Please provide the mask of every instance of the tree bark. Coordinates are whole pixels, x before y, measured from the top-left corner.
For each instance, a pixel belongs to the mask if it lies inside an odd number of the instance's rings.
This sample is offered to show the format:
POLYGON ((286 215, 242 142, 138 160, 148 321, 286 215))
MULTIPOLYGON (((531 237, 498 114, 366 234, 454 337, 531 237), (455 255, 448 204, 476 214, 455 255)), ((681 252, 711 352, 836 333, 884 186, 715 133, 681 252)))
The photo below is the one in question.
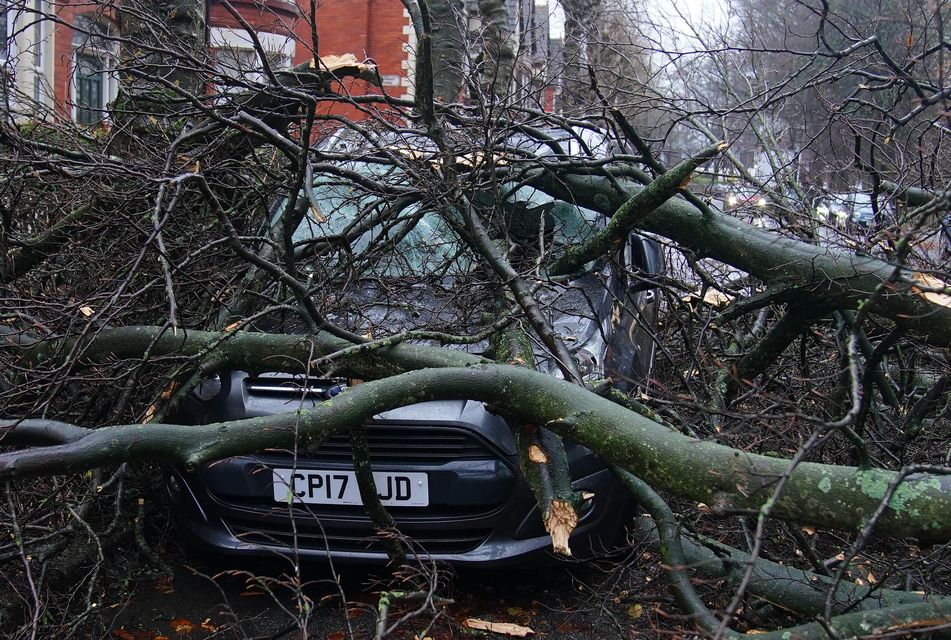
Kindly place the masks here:
MULTIPOLYGON (((718 513, 758 510, 769 502, 773 518, 847 530, 860 529, 890 491, 892 496, 874 530, 882 535, 918 538, 923 541, 951 540, 951 477, 924 473, 899 474, 891 471, 803 462, 793 468, 788 460, 752 454, 715 443, 684 436, 582 388, 541 373, 504 365, 482 365, 465 368, 425 369, 362 384, 318 406, 296 413, 196 426, 137 424, 100 428, 66 444, 0 454, 0 480, 73 472, 123 461, 152 461, 184 464, 189 470, 219 458, 252 453, 265 448, 291 447, 299 434, 301 449, 315 448, 329 434, 345 431, 388 409, 431 400, 466 399, 487 402, 503 415, 516 416, 526 422, 544 426, 597 452, 603 459, 637 475, 652 486, 687 499, 705 503, 718 513), (783 495, 773 496, 774 483, 789 475, 783 495)), ((1 426, 15 429, 15 421, 1 426)))
POLYGON ((431 39, 432 53, 432 83, 434 97, 443 102, 455 102, 459 98, 463 85, 463 71, 466 46, 465 27, 466 23, 465 12, 462 0, 428 0, 432 29, 431 39))
POLYGON ((508 23, 508 12, 505 0, 479 0, 478 5, 481 18, 484 39, 481 84, 484 95, 501 97, 508 94, 512 81, 515 59, 515 50, 508 23))
MULTIPOLYGON (((951 310, 943 297, 931 293, 925 276, 869 256, 856 254, 832 246, 818 246, 762 229, 716 211, 702 212, 686 201, 674 198, 642 217, 637 226, 640 230, 656 233, 672 240, 700 257, 711 257, 743 270, 765 282, 797 290, 793 296, 801 301, 821 300, 836 308, 856 308, 871 296, 876 296, 871 312, 890 319, 902 327, 920 332, 928 342, 938 345, 951 345, 951 310)), ((532 180, 533 185, 556 197, 611 215, 643 187, 629 181, 559 172, 537 173, 532 180)))

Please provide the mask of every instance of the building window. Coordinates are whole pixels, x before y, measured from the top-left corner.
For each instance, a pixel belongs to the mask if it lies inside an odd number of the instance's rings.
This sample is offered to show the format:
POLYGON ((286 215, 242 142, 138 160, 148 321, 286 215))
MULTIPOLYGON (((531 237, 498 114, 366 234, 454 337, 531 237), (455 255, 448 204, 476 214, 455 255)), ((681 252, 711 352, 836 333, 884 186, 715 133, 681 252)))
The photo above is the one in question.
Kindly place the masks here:
POLYGON ((73 114, 76 121, 82 124, 92 125, 106 120, 108 104, 115 99, 118 89, 118 82, 114 69, 117 56, 117 46, 114 27, 102 19, 92 19, 79 15, 74 28, 73 43, 73 114))
POLYGON ((49 80, 52 70, 52 33, 49 17, 50 6, 48 0, 0 0, 0 35, 2 39, 2 50, 0 54, 0 70, 2 77, 0 88, 5 113, 20 117, 37 117, 44 113, 46 107, 52 104, 52 90, 49 80))
POLYGON ((102 62, 99 57, 86 54, 77 54, 76 59, 75 80, 76 92, 75 105, 77 122, 84 124, 94 124, 102 120, 106 103, 104 87, 104 71, 102 62))
MULTIPOLYGON (((214 54, 217 74, 216 85, 219 91, 226 93, 241 92, 268 81, 258 53, 250 36, 243 30, 220 28, 212 28, 210 32, 210 42, 214 54)), ((288 69, 292 63, 295 51, 295 41, 289 36, 265 32, 261 32, 256 34, 266 57, 267 62, 272 71, 288 69)))

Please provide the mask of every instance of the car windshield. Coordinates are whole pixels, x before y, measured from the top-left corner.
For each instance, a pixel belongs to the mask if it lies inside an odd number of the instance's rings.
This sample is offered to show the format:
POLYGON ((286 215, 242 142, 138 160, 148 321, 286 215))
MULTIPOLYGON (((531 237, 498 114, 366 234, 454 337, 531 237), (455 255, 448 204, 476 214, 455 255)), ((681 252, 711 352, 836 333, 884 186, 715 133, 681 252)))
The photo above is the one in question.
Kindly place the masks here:
MULTIPOLYGON (((465 247, 443 217, 435 211, 423 210, 418 202, 407 203, 394 212, 393 199, 374 196, 339 178, 317 178, 308 213, 293 234, 295 244, 302 246, 316 241, 347 237, 351 239, 349 249, 356 255, 373 253, 372 264, 367 265, 367 271, 375 276, 396 277, 439 275, 457 276, 468 272, 474 264, 465 247)), ((545 250, 584 241, 596 231, 601 217, 596 212, 561 201, 531 187, 522 186, 511 190, 503 208, 505 229, 511 240, 527 248, 537 248, 540 243, 545 243, 545 250)), ((368 163, 348 163, 347 169, 391 182, 402 174, 398 170, 368 163)), ((491 204, 490 195, 482 194, 473 198, 477 204, 491 204)), ((286 198, 277 212, 280 216, 286 203, 286 198)))

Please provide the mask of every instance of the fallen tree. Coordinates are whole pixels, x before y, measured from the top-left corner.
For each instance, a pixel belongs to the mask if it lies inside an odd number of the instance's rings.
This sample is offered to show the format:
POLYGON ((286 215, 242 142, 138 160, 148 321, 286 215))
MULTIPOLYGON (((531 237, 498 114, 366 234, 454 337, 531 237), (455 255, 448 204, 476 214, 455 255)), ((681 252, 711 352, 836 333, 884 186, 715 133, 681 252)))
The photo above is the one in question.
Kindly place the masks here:
MULTIPOLYGON (((517 420, 541 425, 597 451, 602 457, 670 494, 703 502, 722 513, 756 512, 769 502, 771 516, 799 523, 854 530, 876 516, 874 527, 882 535, 919 538, 923 541, 947 541, 951 535, 951 521, 944 517, 951 511, 951 476, 904 471, 899 473, 804 462, 794 466, 787 460, 755 455, 682 435, 580 387, 537 372, 498 365, 476 365, 466 368, 429 368, 365 383, 322 405, 288 414, 205 425, 178 426, 165 424, 121 425, 79 432, 66 428, 61 445, 0 454, 0 480, 58 473, 75 473, 95 467, 129 461, 157 461, 182 464, 188 469, 225 457, 256 452, 265 448, 290 448, 296 441, 306 450, 313 450, 330 434, 346 431, 389 409, 439 399, 472 399, 486 402, 493 410, 517 420), (773 492, 780 479, 787 479, 781 496, 773 492)), ((54 427, 45 421, 4 424, 16 440, 29 444, 32 429, 44 440, 49 440, 54 427)))
MULTIPOLYGON (((685 625, 711 636, 732 637, 746 593, 802 618, 775 622, 778 638, 946 633, 951 619, 944 555, 951 537, 951 479, 945 453, 949 412, 946 348, 951 344, 951 294, 947 264, 917 249, 947 210, 946 175, 937 169, 926 186, 894 159, 860 162, 880 192, 897 195, 861 244, 840 229, 818 225, 806 189, 777 165, 774 182, 758 180, 742 165, 735 173, 769 196, 750 213, 705 196, 699 168, 739 160, 693 113, 677 115, 711 140, 667 168, 619 107, 602 102, 603 115, 580 119, 542 112, 500 85, 510 69, 488 70, 470 89, 481 99, 457 105, 459 70, 433 70, 429 3, 407 2, 420 45, 413 100, 372 93, 377 69, 352 58, 321 57, 244 82, 249 90, 208 99, 193 83, 158 83, 155 93, 135 94, 153 115, 95 135, 67 126, 2 124, 3 172, 23 189, 4 192, 0 274, 0 479, 7 483, 11 542, 1 558, 18 573, 8 581, 21 596, 32 578, 32 556, 50 562, 75 535, 114 536, 119 524, 88 522, 84 510, 63 512, 30 492, 29 478, 66 476, 61 491, 87 510, 113 496, 118 523, 128 465, 155 461, 194 473, 216 460, 276 448, 308 454, 331 435, 349 433, 369 519, 382 531, 398 525, 372 492, 372 467, 363 424, 385 411, 434 399, 481 401, 514 428, 521 465, 557 551, 566 555, 583 500, 570 489, 563 440, 580 443, 611 464, 656 525, 636 527, 638 542, 656 543, 685 625), (350 388, 332 399, 277 415, 188 426, 170 423, 178 407, 217 374, 233 370, 347 378, 350 388), (579 277, 599 283, 605 302, 586 299, 586 314, 650 336, 652 344, 643 375, 606 369, 557 318, 577 286, 579 277), (653 273, 631 255, 630 234, 646 234, 664 245, 669 268, 653 273), (559 244, 559 206, 584 206, 592 229, 559 244), (693 573, 730 583, 732 601, 712 610, 691 581, 693 573), (404 255, 399 242, 419 230, 428 232, 425 255, 404 255), (631 296, 657 300, 665 315, 661 323, 643 316, 631 296), (874 561, 890 570, 881 585, 857 568, 874 561), (338 220, 331 233, 312 237, 298 230, 338 220), (936 562, 902 557, 911 548, 935 555, 936 562), (342 83, 347 77, 372 83, 350 94, 342 83), (363 120, 321 109, 343 103, 363 120), (332 127, 339 144, 311 144, 332 127), (71 523, 59 530, 23 536, 56 521, 71 523), (412 292, 429 287, 443 296, 422 300, 412 292), (532 191, 515 206, 506 205, 520 188, 532 191)), ((865 38, 842 50, 827 42, 810 63, 823 82, 838 82, 838 62, 874 46, 865 38)), ((42 589, 31 588, 21 629, 39 628, 42 589)), ((222 78, 208 61, 178 52, 192 75, 222 78)), ((944 140, 925 137, 917 148, 945 159, 944 140)), ((497 41, 502 22, 495 4, 486 34, 497 41)), ((449 3, 436 9, 441 29, 452 30, 449 3)), ((161 61, 171 53, 152 41, 144 44, 161 61)), ((80 620, 95 608, 91 585, 80 620)), ((591 94, 599 96, 597 69, 590 69, 591 94)), ((510 58, 498 41, 490 60, 510 58)), ((798 87, 803 94, 822 84, 817 78, 798 87)), ((139 515, 133 534, 146 547, 139 515)))

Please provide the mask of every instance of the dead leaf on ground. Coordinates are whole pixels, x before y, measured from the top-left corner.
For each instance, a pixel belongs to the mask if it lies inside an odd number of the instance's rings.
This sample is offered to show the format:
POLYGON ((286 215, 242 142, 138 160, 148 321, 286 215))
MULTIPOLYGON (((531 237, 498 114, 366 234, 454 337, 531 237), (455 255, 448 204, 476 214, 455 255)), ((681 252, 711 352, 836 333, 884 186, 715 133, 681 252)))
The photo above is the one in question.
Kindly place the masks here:
POLYGON ((515 637, 524 637, 535 633, 531 628, 516 624, 508 623, 493 622, 472 618, 464 620, 463 626, 470 629, 487 631, 515 637))
POLYGON ((643 613, 643 606, 639 604, 632 604, 628 609, 628 617, 633 620, 639 618, 643 613))
POLYGON ((171 594, 175 592, 174 588, 172 585, 172 580, 170 577, 166 576, 157 581, 154 587, 154 590, 160 593, 167 594, 171 594))
POLYGON ((194 625, 190 620, 182 618, 177 618, 170 621, 170 626, 175 633, 186 634, 191 633, 194 625))

